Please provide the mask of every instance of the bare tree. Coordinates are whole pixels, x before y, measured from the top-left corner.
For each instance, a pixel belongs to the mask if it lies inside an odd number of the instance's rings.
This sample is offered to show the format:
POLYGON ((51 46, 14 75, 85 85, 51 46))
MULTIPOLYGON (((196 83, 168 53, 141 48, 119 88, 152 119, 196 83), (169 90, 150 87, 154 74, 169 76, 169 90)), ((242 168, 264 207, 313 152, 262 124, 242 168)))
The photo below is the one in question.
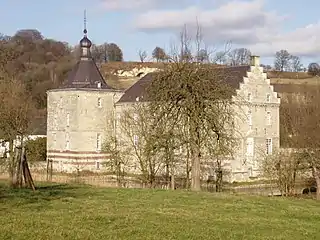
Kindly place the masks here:
POLYGON ((230 107, 230 103, 232 92, 223 82, 226 73, 219 70, 214 71, 209 67, 205 65, 198 65, 195 63, 179 62, 172 65, 160 73, 152 83, 149 89, 149 95, 153 109, 153 112, 157 112, 159 117, 169 122, 174 126, 181 125, 188 129, 186 138, 189 144, 192 162, 191 170, 192 174, 191 186, 192 190, 200 191, 200 186, 201 172, 200 167, 203 157, 207 151, 205 145, 208 140, 216 139, 217 140, 227 135, 226 127, 232 120, 232 111, 230 107))
POLYGON ((266 156, 264 160, 261 165, 262 172, 263 176, 270 180, 275 182, 280 191, 282 195, 289 196, 294 194, 295 187, 297 179, 302 176, 304 170, 298 154, 293 151, 284 150, 276 152, 271 156, 266 156))
POLYGON ((249 49, 245 48, 238 48, 236 49, 235 49, 230 52, 229 52, 228 56, 230 63, 231 66, 245 65, 249 65, 250 63, 251 52, 249 49))
POLYGON ((287 50, 281 50, 277 52, 276 52, 274 65, 276 70, 280 71, 284 71, 289 68, 290 64, 290 62, 291 56, 287 50))
MULTIPOLYGON (((320 116, 320 107, 318 103, 320 100, 320 88, 316 86, 309 88, 300 86, 300 89, 292 90, 301 94, 297 95, 287 95, 287 97, 282 99, 281 110, 281 116, 280 120, 284 126, 282 132, 281 140, 288 145, 297 149, 297 152, 300 153, 300 160, 311 172, 317 186, 317 199, 320 199, 320 160, 319 156, 320 142, 319 136, 320 116)), ((298 86, 290 86, 293 88, 298 88, 298 86)))
POLYGON ((290 59, 290 63, 291 69, 293 72, 298 72, 302 70, 303 68, 303 63, 302 65, 300 57, 296 56, 294 56, 292 55, 290 59))
POLYGON ((147 57, 147 52, 144 50, 139 50, 138 54, 139 56, 140 61, 143 62, 144 62, 147 57))
POLYGON ((197 61, 200 62, 204 63, 205 62, 209 62, 209 54, 206 49, 200 49, 197 55, 197 61))
POLYGON ((9 154, 10 158, 9 163, 9 171, 11 178, 13 184, 15 171, 14 150, 13 144, 15 139, 19 136, 23 148, 23 140, 29 129, 30 124, 33 117, 34 111, 34 105, 31 93, 27 92, 24 85, 19 81, 15 79, 7 79, 0 82, 0 103, 1 107, 0 114, 1 115, 0 122, 0 134, 2 139, 8 140, 9 144, 9 154))

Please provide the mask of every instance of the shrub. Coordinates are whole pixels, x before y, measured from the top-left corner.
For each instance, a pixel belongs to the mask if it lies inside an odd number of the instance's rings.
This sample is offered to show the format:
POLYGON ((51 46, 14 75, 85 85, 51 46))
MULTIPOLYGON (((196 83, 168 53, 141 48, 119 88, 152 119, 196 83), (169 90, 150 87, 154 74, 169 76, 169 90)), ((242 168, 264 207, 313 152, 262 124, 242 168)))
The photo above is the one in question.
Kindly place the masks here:
POLYGON ((38 138, 34 140, 28 140, 26 143, 26 153, 28 161, 32 162, 45 161, 46 161, 46 143, 47 139, 45 138, 38 138))

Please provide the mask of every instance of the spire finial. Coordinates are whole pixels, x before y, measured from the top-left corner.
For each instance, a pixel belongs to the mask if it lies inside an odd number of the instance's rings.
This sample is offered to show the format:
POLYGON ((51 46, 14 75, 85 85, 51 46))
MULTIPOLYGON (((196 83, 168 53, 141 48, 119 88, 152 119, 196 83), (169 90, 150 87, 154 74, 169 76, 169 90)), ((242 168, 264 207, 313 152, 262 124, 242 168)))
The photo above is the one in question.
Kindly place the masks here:
POLYGON ((86 10, 84 10, 84 28, 83 32, 86 36, 87 32, 87 25, 86 27, 87 23, 86 12, 86 10))

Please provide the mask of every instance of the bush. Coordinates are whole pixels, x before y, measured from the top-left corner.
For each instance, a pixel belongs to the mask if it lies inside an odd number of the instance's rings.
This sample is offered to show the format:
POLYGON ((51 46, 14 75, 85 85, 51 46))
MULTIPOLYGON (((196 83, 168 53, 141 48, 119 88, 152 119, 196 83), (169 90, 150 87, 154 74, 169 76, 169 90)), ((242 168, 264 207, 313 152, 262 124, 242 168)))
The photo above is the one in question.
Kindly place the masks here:
POLYGON ((47 139, 45 138, 38 138, 34 140, 28 140, 26 143, 26 153, 28 161, 32 162, 45 161, 46 161, 46 143, 47 139))

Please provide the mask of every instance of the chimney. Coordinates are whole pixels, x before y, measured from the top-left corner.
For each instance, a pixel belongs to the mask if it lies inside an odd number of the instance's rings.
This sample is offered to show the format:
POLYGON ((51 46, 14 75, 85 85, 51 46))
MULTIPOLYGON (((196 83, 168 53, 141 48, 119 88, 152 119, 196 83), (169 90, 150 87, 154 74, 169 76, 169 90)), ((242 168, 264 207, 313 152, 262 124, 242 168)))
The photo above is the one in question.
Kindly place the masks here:
POLYGON ((251 56, 251 66, 260 66, 260 56, 253 56, 255 55, 251 56))

